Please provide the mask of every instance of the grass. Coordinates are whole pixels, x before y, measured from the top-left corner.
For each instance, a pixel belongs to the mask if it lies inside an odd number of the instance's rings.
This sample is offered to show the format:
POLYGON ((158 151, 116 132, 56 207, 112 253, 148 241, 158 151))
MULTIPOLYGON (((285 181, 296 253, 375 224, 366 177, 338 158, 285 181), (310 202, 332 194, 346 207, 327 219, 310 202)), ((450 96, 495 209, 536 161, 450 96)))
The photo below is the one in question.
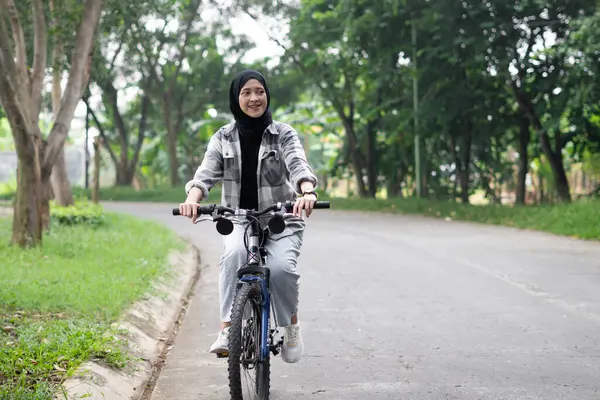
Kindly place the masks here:
MULTIPOLYGON (((100 201, 131 201, 160 202, 179 203, 185 200, 186 195, 183 186, 177 188, 165 187, 161 187, 137 191, 131 187, 104 187, 100 189, 100 201)), ((15 195, 15 189, 10 186, 5 186, 4 191, 0 185, 0 201, 9 201, 13 199, 15 195)), ((79 198, 91 198, 91 189, 87 189, 79 187, 72 187, 74 197, 79 198)), ((209 198, 212 201, 218 201, 220 197, 220 187, 215 187, 211 192, 209 198)))
MULTIPOLYGON (((172 188, 170 187, 162 187, 137 191, 131 187, 109 187, 100 189, 100 197, 101 201, 110 201, 157 202, 180 203, 184 201, 186 196, 183 187, 172 188)), ((91 190, 82 188, 73 188, 73 194, 77 197, 82 197, 91 198, 91 190)), ((209 197, 209 201, 220 202, 220 187, 216 187, 211 190, 209 197)))
POLYGON ((158 224, 127 216, 107 213, 101 224, 54 224, 44 238, 43 246, 27 251, 9 246, 10 232, 10 219, 0 218, 0 251, 2 263, 0 272, 0 400, 31 399, 50 399, 61 381, 67 377, 85 360, 96 360, 116 368, 123 368, 129 359, 117 337, 106 333, 115 333, 111 325, 128 306, 152 289, 152 283, 158 276, 169 274, 166 256, 170 249, 183 245, 175 234, 158 224))
POLYGON ((597 221, 597 216, 600 211, 600 200, 584 200, 566 204, 531 206, 499 206, 489 205, 483 206, 467 205, 446 201, 419 200, 415 198, 382 200, 378 199, 332 198, 332 209, 383 212, 401 214, 416 214, 432 217, 474 222, 542 231, 585 239, 600 240, 600 225, 597 221))
MULTIPOLYGON (((465 205, 447 201, 419 200, 414 198, 396 199, 330 198, 323 194, 319 198, 332 201, 332 209, 342 210, 370 211, 403 214, 417 214, 433 217, 507 226, 542 231, 579 238, 596 240, 600 239, 600 224, 595 222, 600 211, 600 200, 583 200, 564 205, 522 206, 465 205)), ((102 200, 159 202, 180 203, 186 197, 182 188, 161 188, 137 191, 129 187, 102 188, 100 196, 102 200)), ((220 202, 220 188, 216 187, 210 193, 208 202, 220 202)), ((76 195, 87 195, 89 191, 74 189, 76 195)))
MULTIPOLYGON (((447 201, 419 200, 414 198, 398 199, 387 199, 331 198, 322 193, 319 200, 329 200, 333 203, 331 209, 380 212, 400 214, 413 214, 441 218, 507 226, 548 232, 556 234, 587 239, 600 240, 600 226, 597 222, 597 215, 600 211, 600 200, 577 201, 570 204, 545 205, 541 206, 520 206, 468 205, 447 201)), ((124 187, 102 189, 100 197, 104 200, 161 202, 179 203, 184 198, 182 188, 163 188, 139 191, 124 187)), ((208 202, 220 202, 221 189, 217 187, 210 192, 208 202)))

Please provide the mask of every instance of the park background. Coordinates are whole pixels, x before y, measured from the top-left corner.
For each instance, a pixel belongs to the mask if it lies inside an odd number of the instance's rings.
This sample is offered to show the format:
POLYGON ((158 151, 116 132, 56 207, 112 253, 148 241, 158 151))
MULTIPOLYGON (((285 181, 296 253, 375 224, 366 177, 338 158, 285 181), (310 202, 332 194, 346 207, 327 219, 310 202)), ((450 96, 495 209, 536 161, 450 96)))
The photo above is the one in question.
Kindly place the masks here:
MULTIPOLYGON (((0 317, 0 357, 0 399, 46 398, 66 376, 90 356, 120 368, 127 359, 116 344, 102 336, 126 306, 142 296, 165 271, 165 255, 184 246, 174 233, 157 224, 104 211, 103 201, 165 202, 165 213, 185 199, 184 185, 200 163, 210 137, 232 118, 227 107, 230 80, 242 69, 255 68, 265 75, 271 92, 273 117, 297 129, 309 160, 319 178, 319 198, 332 200, 332 209, 417 214, 453 221, 464 220, 538 230, 590 240, 600 239, 600 80, 600 14, 597 0, 507 1, 315 0, 203 1, 196 0, 104 1, 55 0, 48 2, 3 0, 0 38, 9 57, 0 63, 3 88, 16 88, 22 99, 40 97, 37 107, 3 90, 0 111, 0 317), (41 150, 42 182, 34 182, 36 137, 49 146, 47 155, 41 150), (19 112, 35 123, 26 127, 8 123, 19 112), (22 214, 9 217, 18 202, 22 214), (18 184, 17 169, 23 172, 23 185, 18 184)), ((219 201, 219 187, 213 188, 209 201, 219 201)))

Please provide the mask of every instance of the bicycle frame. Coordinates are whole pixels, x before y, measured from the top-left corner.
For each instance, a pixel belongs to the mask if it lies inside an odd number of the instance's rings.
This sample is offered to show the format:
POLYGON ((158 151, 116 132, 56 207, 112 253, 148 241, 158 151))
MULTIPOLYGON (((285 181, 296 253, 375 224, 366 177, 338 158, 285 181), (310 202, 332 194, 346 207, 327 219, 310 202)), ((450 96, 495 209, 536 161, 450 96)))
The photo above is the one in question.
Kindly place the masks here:
POLYGON ((261 285, 262 299, 261 326, 260 351, 259 361, 262 361, 269 356, 270 347, 268 341, 270 336, 269 327, 271 296, 269 289, 270 270, 266 266, 262 265, 264 262, 263 250, 260 244, 260 239, 256 221, 251 221, 248 236, 248 266, 241 268, 238 272, 239 281, 244 283, 257 282, 261 285))

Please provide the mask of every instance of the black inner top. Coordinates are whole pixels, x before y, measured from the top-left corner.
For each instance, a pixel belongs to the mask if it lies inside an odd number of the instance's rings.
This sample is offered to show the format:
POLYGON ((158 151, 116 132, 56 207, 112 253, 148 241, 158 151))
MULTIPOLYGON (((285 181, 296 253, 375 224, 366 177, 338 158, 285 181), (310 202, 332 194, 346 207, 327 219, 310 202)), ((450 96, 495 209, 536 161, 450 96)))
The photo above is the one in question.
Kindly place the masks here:
POLYGON ((241 173, 240 208, 251 209, 258 209, 258 191, 257 172, 259 152, 262 136, 257 134, 247 135, 240 132, 240 141, 242 162, 241 173))

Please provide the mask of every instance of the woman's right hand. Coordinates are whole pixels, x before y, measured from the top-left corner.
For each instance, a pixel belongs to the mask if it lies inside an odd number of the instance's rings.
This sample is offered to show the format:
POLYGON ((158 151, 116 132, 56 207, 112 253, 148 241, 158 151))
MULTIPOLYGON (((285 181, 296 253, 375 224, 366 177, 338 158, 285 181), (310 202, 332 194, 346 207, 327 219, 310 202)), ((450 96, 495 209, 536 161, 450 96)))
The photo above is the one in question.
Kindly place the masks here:
POLYGON ((199 203, 186 200, 185 202, 180 204, 179 207, 180 215, 185 216, 192 219, 192 223, 196 223, 195 222, 197 218, 198 204, 199 203))

